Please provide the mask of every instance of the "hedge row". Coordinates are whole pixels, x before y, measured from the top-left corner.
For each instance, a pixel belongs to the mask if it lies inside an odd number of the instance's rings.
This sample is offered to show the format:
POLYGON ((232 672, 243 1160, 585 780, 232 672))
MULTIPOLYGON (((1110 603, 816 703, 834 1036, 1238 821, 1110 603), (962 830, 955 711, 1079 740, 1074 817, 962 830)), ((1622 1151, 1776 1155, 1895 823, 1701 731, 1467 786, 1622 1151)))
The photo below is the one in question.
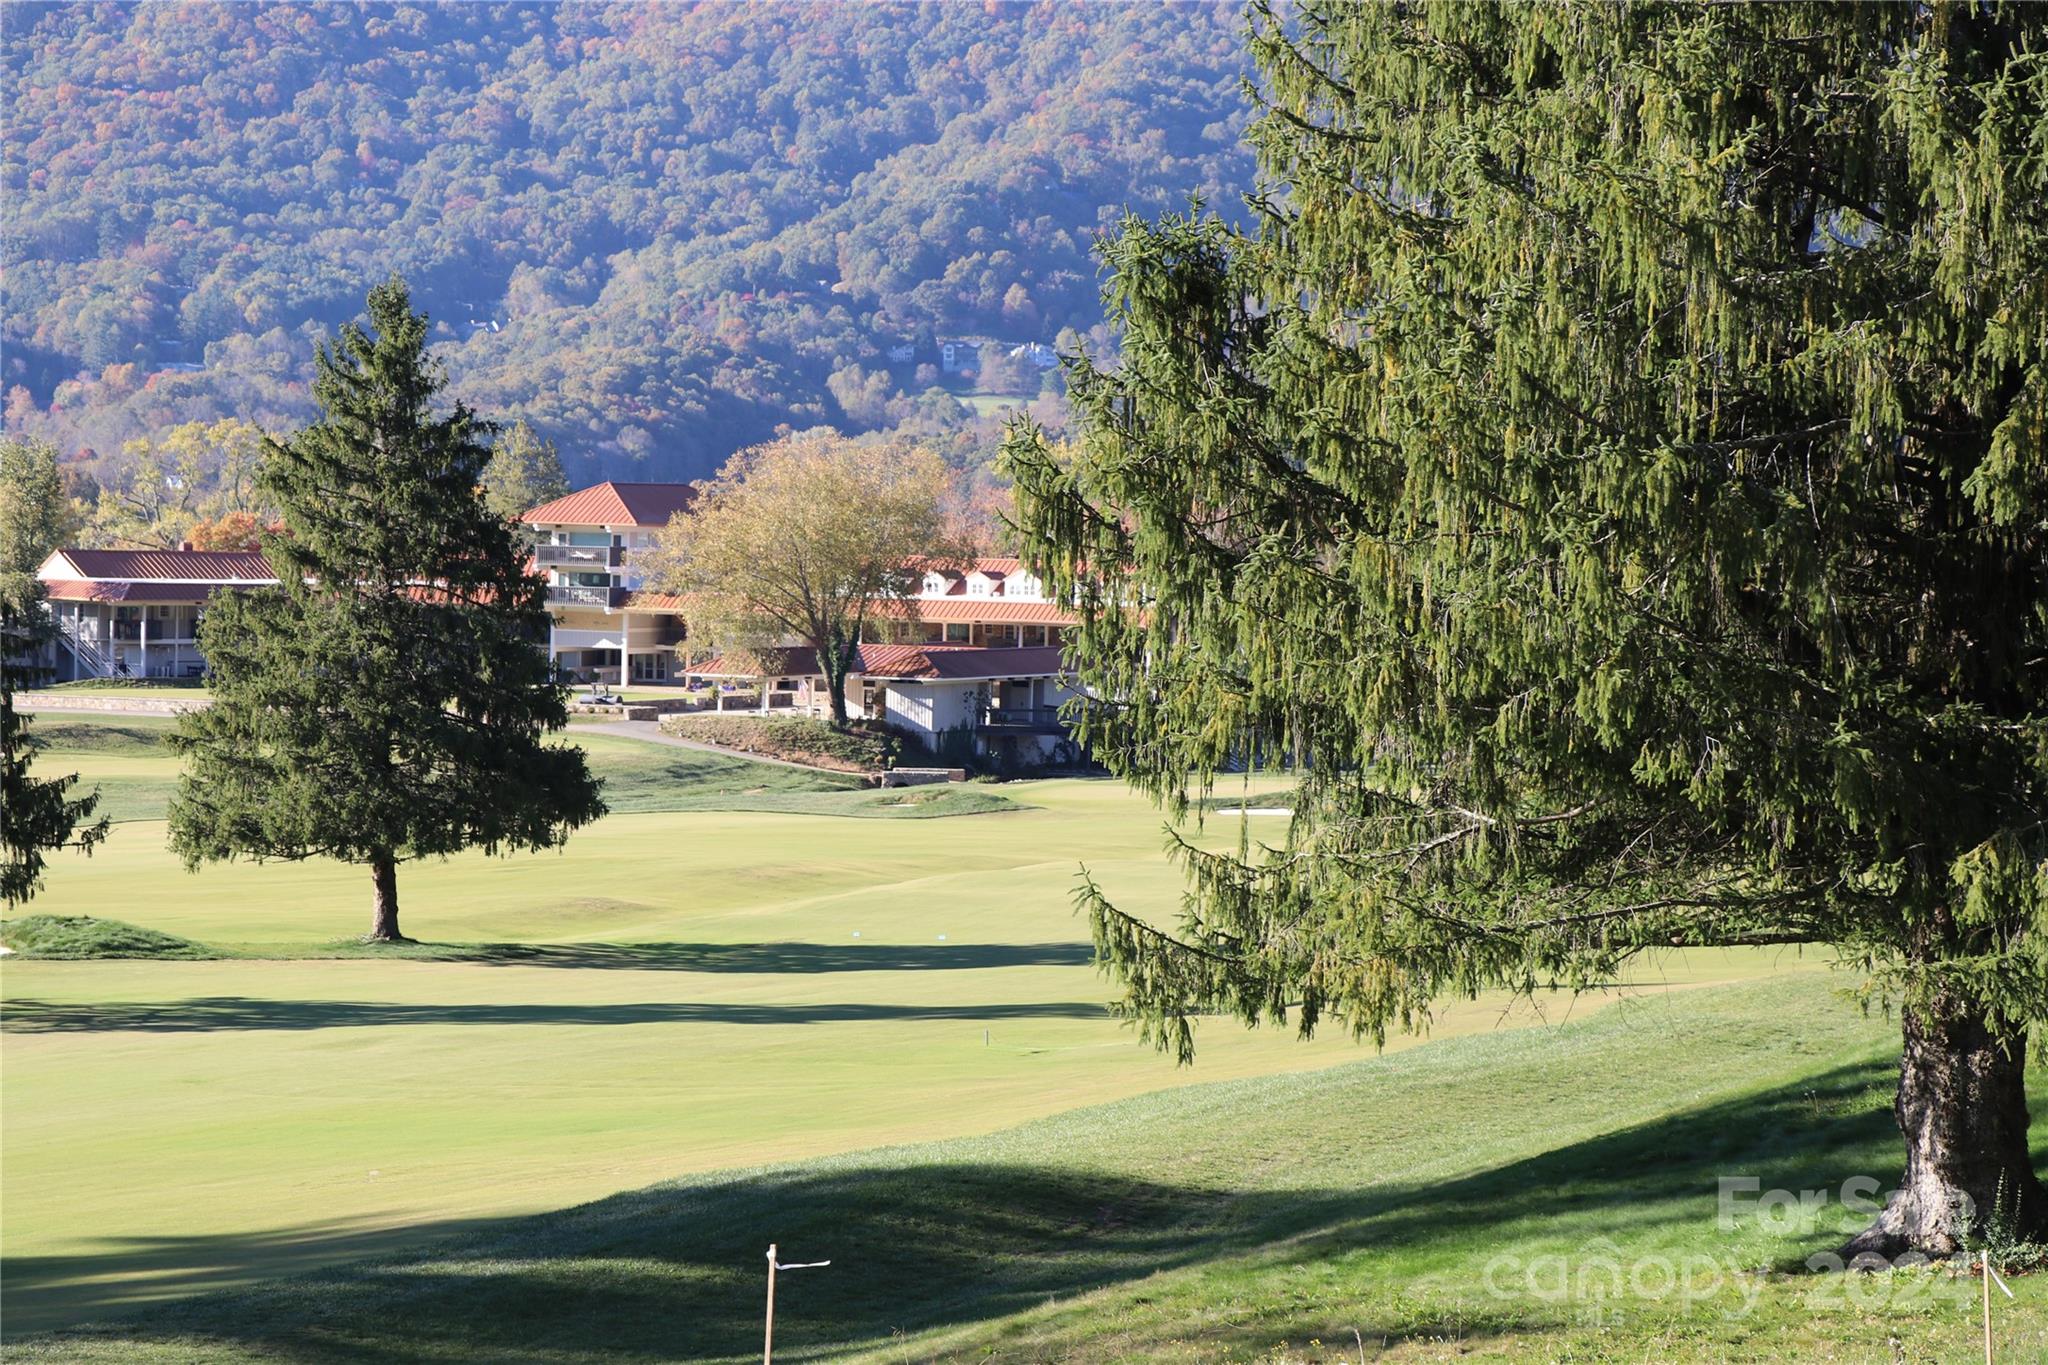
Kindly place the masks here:
POLYGON ((898 754, 898 740, 867 726, 841 730, 824 721, 798 717, 771 717, 708 713, 663 716, 661 729, 678 737, 790 761, 859 772, 871 772, 884 768, 898 754))

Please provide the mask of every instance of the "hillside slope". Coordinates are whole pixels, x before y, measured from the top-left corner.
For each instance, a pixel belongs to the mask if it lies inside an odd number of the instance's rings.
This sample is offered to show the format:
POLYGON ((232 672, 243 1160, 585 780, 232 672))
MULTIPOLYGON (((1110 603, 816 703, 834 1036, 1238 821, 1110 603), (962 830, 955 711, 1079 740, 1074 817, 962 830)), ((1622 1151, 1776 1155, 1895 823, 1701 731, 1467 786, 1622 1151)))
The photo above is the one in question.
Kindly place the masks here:
MULTIPOLYGON (((758 1350, 762 1248, 777 1241, 788 1259, 834 1264, 785 1278, 778 1305, 777 1352, 784 1359, 1204 1360, 1495 1359, 1960 1359, 1974 1339, 1975 1284, 1925 1272, 1844 1280, 1800 1273, 1800 1261, 1835 1244, 1839 1209, 1804 1229, 1775 1223, 1752 1201, 1717 1228, 1717 1178, 1753 1175, 1762 1189, 1833 1190, 1849 1175, 1890 1176, 1899 1160, 1888 1113, 1888 1031, 1833 995, 1829 981, 1795 977, 1647 999, 1557 1027, 1463 1038, 1322 1072, 1183 1089, 1068 1114, 982 1138, 678 1181, 545 1217, 507 1221, 425 1254, 178 1304, 126 1325, 21 1344, 20 1360, 745 1360, 758 1350)), ((1999 1312, 2006 1359, 2036 1359, 2048 1344, 2048 1282, 2033 1276, 1999 1312)))
POLYGON ((698 477, 778 424, 892 425, 935 383, 1036 393, 1042 375, 1006 349, 1086 332, 1101 321, 1091 241, 1126 208, 1156 214, 1199 190, 1228 210, 1249 185, 1235 4, 1089 5, 991 3, 968 5, 347 5, 7 5, 0 26, 4 71, 4 373, 7 428, 109 456, 123 440, 188 420, 236 415, 276 428, 305 419, 312 338, 358 312, 367 286, 398 269, 435 320, 461 396, 496 418, 526 417, 560 445, 576 476, 698 477), (1003 342, 994 373, 972 346, 949 372, 943 344, 983 336, 1003 342))

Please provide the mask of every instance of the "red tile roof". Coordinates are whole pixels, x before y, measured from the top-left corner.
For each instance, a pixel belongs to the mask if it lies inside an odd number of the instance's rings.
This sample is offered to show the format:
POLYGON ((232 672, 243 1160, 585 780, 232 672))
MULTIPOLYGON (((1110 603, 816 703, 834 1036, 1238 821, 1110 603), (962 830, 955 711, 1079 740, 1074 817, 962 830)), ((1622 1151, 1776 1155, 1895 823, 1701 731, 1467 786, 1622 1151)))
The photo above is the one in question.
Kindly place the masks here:
POLYGON ((269 583, 277 581, 271 566, 263 553, 252 551, 143 550, 94 550, 67 548, 55 551, 38 575, 47 574, 51 580, 152 580, 162 582, 208 582, 269 583))
POLYGON ((46 595, 53 601, 136 603, 199 604, 219 592, 229 590, 229 584, 171 584, 155 582, 114 581, 100 582, 77 580, 45 580, 46 595))
POLYGON ((1020 648, 922 645, 914 647, 924 656, 926 667, 922 672, 895 673, 878 668, 871 671, 883 676, 903 676, 942 680, 973 680, 1056 675, 1064 672, 1061 647, 1055 646, 1024 647, 1020 648))
MULTIPOLYGON (((979 622, 991 624, 1025 624, 1072 625, 1077 619, 1074 612, 1055 603, 1035 600, 1010 600, 997 597, 949 597, 945 598, 918 598, 914 604, 918 618, 923 621, 937 623, 979 622)), ((890 602, 881 605, 881 614, 893 618, 908 618, 911 606, 902 602, 890 602)))
POLYGON ((658 528, 666 526, 674 515, 689 508, 696 493, 691 485, 679 483, 632 483, 607 481, 544 504, 526 512, 521 520, 533 524, 658 528))
MULTIPOLYGON (((974 681, 1056 675, 1064 671, 1059 647, 1004 647, 897 644, 861 644, 858 663, 852 672, 875 678, 929 681, 974 681)), ((821 676, 815 650, 807 646, 783 649, 736 652, 684 670, 691 676, 744 678, 821 676)))
POLYGON ((636 590, 629 593, 623 603, 624 609, 655 612, 678 612, 686 610, 692 599, 692 594, 676 594, 636 590))
POLYGON ((937 573, 949 580, 948 592, 956 595, 965 593, 965 578, 974 573, 1001 580, 1022 571, 1021 560, 1015 557, 990 556, 960 563, 912 559, 908 567, 923 573, 937 573))

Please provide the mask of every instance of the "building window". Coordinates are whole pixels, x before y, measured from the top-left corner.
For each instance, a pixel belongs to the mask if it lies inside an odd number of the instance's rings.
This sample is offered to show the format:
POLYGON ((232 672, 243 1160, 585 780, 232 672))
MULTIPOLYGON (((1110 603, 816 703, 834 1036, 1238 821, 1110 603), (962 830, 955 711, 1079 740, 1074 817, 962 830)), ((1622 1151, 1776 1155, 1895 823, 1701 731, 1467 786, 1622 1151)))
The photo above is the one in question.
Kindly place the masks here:
POLYGON ((968 623, 946 623, 944 638, 946 643, 954 643, 965 644, 970 642, 970 627, 968 623))

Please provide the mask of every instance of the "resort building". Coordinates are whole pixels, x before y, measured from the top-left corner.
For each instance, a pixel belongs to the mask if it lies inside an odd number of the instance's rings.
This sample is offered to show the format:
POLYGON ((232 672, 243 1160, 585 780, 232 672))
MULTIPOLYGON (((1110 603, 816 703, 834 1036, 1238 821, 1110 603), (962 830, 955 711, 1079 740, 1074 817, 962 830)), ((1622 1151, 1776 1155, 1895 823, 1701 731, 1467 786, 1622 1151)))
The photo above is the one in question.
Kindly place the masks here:
MULTIPOLYGON (((960 567, 926 567, 918 593, 889 613, 873 639, 863 641, 847 682, 847 709, 852 716, 884 721, 918 739, 941 756, 991 755, 1013 763, 1043 763, 1075 756, 1058 708, 1078 690, 1062 665, 1061 645, 1074 613, 1045 597, 1041 583, 1013 558, 984 558, 960 567)), ((763 710, 824 711, 829 703, 814 650, 801 646, 719 658, 689 669, 689 677, 758 690, 753 704, 763 710)))
MULTIPOLYGON (((1061 664, 1061 644, 1075 616, 1014 558, 988 557, 964 565, 917 565, 918 592, 885 612, 863 641, 846 689, 849 713, 894 725, 943 755, 993 755, 1019 764, 1058 760, 1071 749, 1057 710, 1076 690, 1061 664)), ((830 709, 814 650, 789 647, 684 664, 685 600, 646 589, 633 561, 693 498, 690 485, 606 482, 568 495, 526 513, 536 572, 546 576, 550 623, 547 651, 569 678, 612 685, 711 682, 717 707, 822 713, 830 709)), ((206 604, 218 592, 277 583, 261 553, 181 550, 57 550, 39 568, 58 630, 47 663, 57 682, 100 677, 197 678, 205 669, 195 638, 206 604)))
POLYGON ((54 551, 38 569, 57 628, 54 657, 47 662, 57 681, 118 677, 155 678, 200 677, 205 664, 194 642, 207 600, 222 590, 276 585, 268 560, 259 552, 174 550, 92 550, 68 548, 54 551))
POLYGON ((565 674, 578 680, 612 684, 668 682, 674 676, 675 654, 686 633, 679 597, 644 591, 633 561, 677 513, 687 510, 694 494, 690 485, 674 483, 629 483, 608 481, 531 509, 522 519, 536 536, 535 563, 548 580, 548 599, 552 621, 548 650, 565 674))

